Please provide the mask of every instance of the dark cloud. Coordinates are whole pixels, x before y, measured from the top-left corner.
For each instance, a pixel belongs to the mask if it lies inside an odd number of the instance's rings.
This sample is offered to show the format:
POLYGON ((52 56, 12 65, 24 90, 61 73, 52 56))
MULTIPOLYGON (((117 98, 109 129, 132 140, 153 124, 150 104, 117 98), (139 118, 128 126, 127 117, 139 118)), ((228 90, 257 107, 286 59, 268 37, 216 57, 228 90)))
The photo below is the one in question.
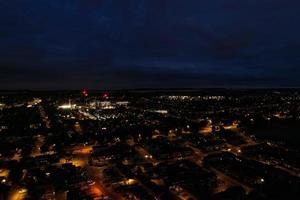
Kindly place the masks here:
POLYGON ((0 84, 1 89, 16 88, 71 89, 85 87, 97 88, 178 87, 254 87, 299 86, 300 42, 300 16, 298 12, 300 2, 296 0, 283 1, 279 0, 229 0, 225 1, 215 0, 103 0, 40 0, 11 0, 9 1, 0 1, 0 84))

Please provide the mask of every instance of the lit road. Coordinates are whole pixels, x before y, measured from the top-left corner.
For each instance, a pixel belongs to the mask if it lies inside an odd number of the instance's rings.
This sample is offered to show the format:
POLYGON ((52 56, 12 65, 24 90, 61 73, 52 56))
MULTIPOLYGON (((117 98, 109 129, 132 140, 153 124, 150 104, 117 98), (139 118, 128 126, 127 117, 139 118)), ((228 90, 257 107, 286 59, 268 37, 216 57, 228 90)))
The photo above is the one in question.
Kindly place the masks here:
POLYGON ((237 180, 229 176, 218 170, 214 168, 210 168, 210 170, 216 174, 219 179, 225 182, 225 184, 220 186, 219 186, 218 190, 223 191, 221 190, 225 191, 227 189, 226 186, 242 186, 245 190, 247 193, 252 191, 253 189, 237 180))
POLYGON ((149 161, 154 165, 160 162, 152 156, 147 150, 142 147, 138 145, 135 145, 134 141, 132 140, 134 139, 129 139, 128 141, 127 139, 127 143, 129 146, 133 146, 135 149, 143 159, 145 159, 149 161))
POLYGON ((21 190, 13 189, 10 193, 8 199, 9 200, 21 200, 25 199, 27 195, 27 191, 26 190, 22 191, 21 190))
POLYGON ((42 119, 45 124, 45 126, 48 130, 49 129, 52 127, 50 125, 51 123, 49 119, 47 114, 46 113, 44 109, 40 104, 39 107, 40 115, 42 119))
POLYGON ((99 188, 104 196, 110 196, 115 200, 123 200, 123 197, 119 194, 113 191, 112 188, 105 187, 102 182, 104 179, 104 177, 102 175, 102 170, 100 168, 96 167, 86 167, 87 171, 89 176, 93 178, 96 183, 97 188, 99 188))
MULTIPOLYGON (((212 168, 210 168, 210 171, 214 172, 217 176, 217 177, 220 182, 218 186, 215 190, 216 193, 224 191, 227 189, 232 186, 241 186, 248 192, 252 191, 252 188, 251 188, 237 180, 230 177, 226 175, 222 172, 216 169, 212 168)), ((187 143, 186 147, 193 149, 195 156, 189 159, 201 167, 203 167, 203 160, 205 157, 206 156, 210 154, 208 154, 203 152, 199 149, 191 146, 191 144, 187 143)), ((234 147, 231 148, 235 149, 234 147)), ((238 152, 237 148, 236 151, 238 152)))
POLYGON ((90 191, 88 193, 98 198, 94 198, 99 200, 99 197, 109 196, 110 197, 114 200, 123 200, 123 197, 119 194, 113 191, 112 188, 105 187, 103 183, 104 178, 102 175, 102 169, 98 167, 89 166, 88 160, 91 152, 92 148, 91 146, 87 146, 83 147, 74 148, 72 153, 76 156, 69 161, 68 161, 64 159, 63 158, 62 163, 66 162, 71 163, 76 166, 79 166, 84 168, 87 172, 89 177, 94 181, 95 181, 95 185, 94 185, 90 187, 90 191))
POLYGON ((35 139, 34 146, 33 151, 32 149, 31 155, 32 157, 36 157, 42 155, 41 151, 41 147, 42 147, 45 141, 45 137, 41 135, 36 135, 34 139, 35 139))

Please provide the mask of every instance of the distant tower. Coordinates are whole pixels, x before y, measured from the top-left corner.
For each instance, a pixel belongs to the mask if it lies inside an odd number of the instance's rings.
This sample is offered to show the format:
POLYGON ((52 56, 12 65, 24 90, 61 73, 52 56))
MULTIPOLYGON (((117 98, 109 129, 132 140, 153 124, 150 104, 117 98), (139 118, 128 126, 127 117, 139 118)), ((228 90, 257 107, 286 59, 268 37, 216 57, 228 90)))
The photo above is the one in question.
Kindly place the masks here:
POLYGON ((108 99, 109 97, 109 93, 108 92, 104 92, 102 95, 103 100, 104 99, 108 99))
POLYGON ((83 97, 87 97, 88 96, 88 92, 87 89, 83 89, 81 93, 83 97))
POLYGON ((84 102, 86 106, 87 104, 87 98, 85 97, 88 97, 88 90, 87 89, 83 89, 81 92, 82 98, 83 98, 83 102, 84 102))

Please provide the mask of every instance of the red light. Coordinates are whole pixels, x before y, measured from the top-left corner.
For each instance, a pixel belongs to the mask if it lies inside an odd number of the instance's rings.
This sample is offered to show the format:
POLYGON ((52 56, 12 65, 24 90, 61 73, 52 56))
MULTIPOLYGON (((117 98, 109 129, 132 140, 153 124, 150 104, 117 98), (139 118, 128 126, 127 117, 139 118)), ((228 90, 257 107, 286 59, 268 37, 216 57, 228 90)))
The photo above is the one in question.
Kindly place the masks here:
POLYGON ((85 89, 82 90, 82 95, 85 97, 89 96, 88 95, 88 91, 85 89))
POLYGON ((108 98, 109 96, 108 92, 104 92, 102 96, 104 98, 108 98))

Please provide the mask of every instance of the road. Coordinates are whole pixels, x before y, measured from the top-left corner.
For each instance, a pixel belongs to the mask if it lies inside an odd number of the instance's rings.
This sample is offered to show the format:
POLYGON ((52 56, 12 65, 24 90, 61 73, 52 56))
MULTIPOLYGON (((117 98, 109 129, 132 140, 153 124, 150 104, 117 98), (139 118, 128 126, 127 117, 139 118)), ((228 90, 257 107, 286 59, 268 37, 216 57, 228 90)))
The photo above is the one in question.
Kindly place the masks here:
POLYGON ((19 190, 15 187, 14 187, 9 194, 8 200, 21 200, 25 199, 27 195, 27 191, 25 190, 23 191, 19 190))
MULTIPOLYGON (((215 190, 216 193, 221 192, 226 190, 232 186, 241 186, 248 192, 252 191, 252 188, 251 188, 237 180, 233 178, 228 176, 222 172, 218 170, 213 168, 209 168, 209 170, 215 173, 219 181, 220 182, 218 186, 215 190)), ((192 144, 188 143, 185 145, 190 148, 194 151, 195 156, 189 159, 201 167, 203 167, 203 159, 210 153, 206 153, 197 148, 192 146, 192 144)), ((233 148, 235 152, 235 149, 238 153, 238 148, 233 148)))
POLYGON ((104 177, 102 175, 102 169, 98 167, 96 167, 86 166, 85 168, 87 171, 89 176, 93 178, 93 179, 96 183, 96 185, 102 192, 104 196, 109 196, 114 200, 124 200, 124 198, 118 193, 114 192, 112 188, 110 187, 105 187, 103 183, 104 177))
POLYGON ((92 192, 95 193, 100 196, 108 196, 112 198, 114 200, 124 200, 124 198, 119 194, 115 192, 114 192, 112 188, 105 187, 104 183, 103 185, 104 178, 102 175, 103 168, 98 167, 90 166, 88 161, 90 155, 91 149, 90 145, 85 147, 79 148, 75 148, 73 152, 75 156, 74 157, 74 158, 69 161, 65 161, 71 163, 76 166, 79 166, 85 169, 88 175, 91 179, 95 181, 95 184, 92 189, 92 192))
POLYGON ((132 140, 134 139, 130 139, 126 141, 129 146, 135 147, 134 148, 139 154, 142 158, 150 162, 154 165, 158 164, 160 162, 152 156, 146 149, 139 145, 136 145, 134 141, 132 140))
POLYGON ((222 186, 218 189, 221 190, 225 191, 228 188, 225 188, 226 185, 228 186, 242 186, 245 190, 248 193, 252 191, 253 189, 250 187, 235 179, 214 168, 208 168, 217 175, 218 179, 225 181, 226 184, 223 185, 225 186, 222 186), (223 188, 221 187, 225 187, 223 188))

